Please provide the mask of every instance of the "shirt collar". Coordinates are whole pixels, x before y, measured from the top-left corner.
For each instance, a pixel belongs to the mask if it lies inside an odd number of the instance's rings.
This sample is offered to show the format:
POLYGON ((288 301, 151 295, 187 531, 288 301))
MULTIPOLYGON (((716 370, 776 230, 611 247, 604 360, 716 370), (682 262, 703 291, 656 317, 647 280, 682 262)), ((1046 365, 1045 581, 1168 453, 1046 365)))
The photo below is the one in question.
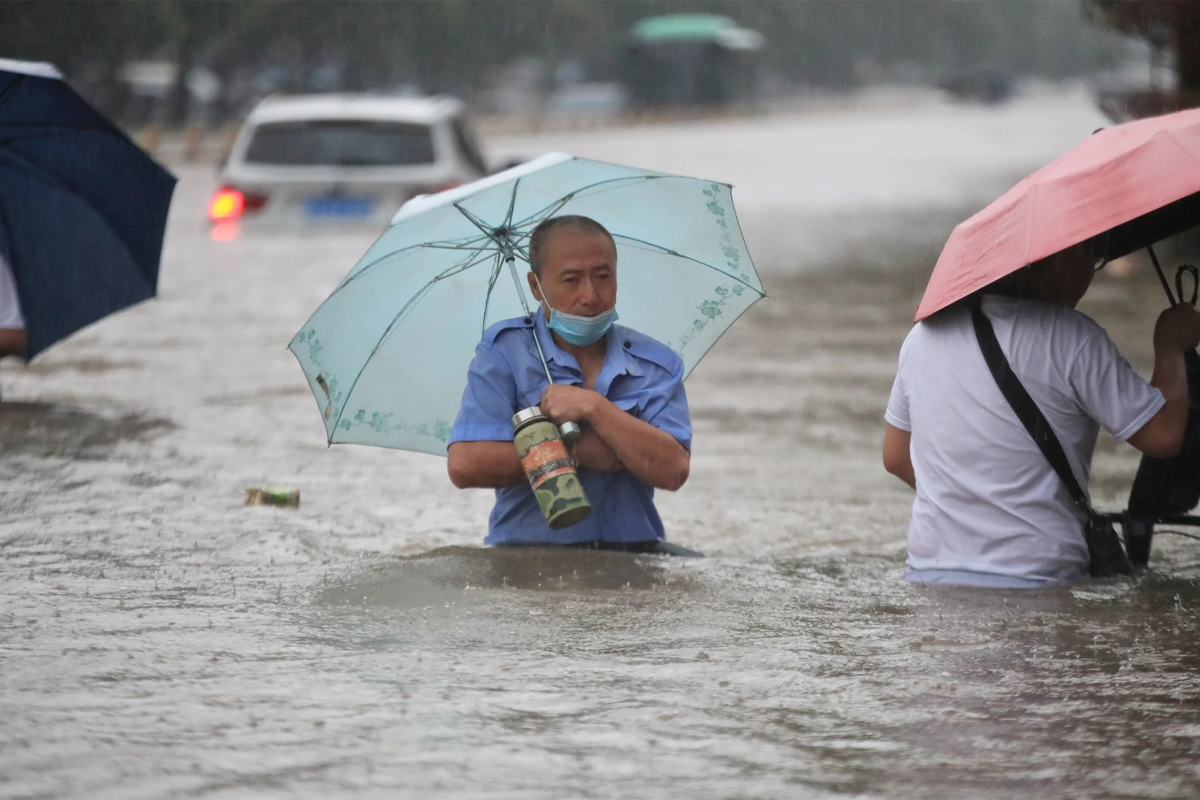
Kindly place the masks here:
MULTIPOLYGON (((605 374, 612 370, 613 375, 629 374, 635 376, 643 376, 643 371, 634 358, 629 357, 627 342, 618 331, 615 325, 605 334, 606 348, 604 365, 596 386, 605 385, 612 379, 604 380, 605 374)), ((548 327, 543 309, 540 305, 533 313, 533 328, 547 360, 581 374, 581 370, 575 357, 558 346, 548 327)), ((537 357, 536 347, 531 344, 533 355, 537 357)))

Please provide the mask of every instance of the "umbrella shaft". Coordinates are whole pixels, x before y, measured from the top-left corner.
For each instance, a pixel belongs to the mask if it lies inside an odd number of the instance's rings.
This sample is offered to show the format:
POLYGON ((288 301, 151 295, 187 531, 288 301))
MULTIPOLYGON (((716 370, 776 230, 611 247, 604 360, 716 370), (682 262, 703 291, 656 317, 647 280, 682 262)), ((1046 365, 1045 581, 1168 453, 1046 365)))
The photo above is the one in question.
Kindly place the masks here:
MULTIPOLYGON (((1146 249, 1151 259, 1153 265, 1161 282, 1162 286, 1168 297, 1171 305, 1176 305, 1176 300, 1167 281, 1154 251, 1152 245, 1147 245, 1146 249)), ((1182 296, 1179 301, 1182 302, 1182 296)))
MULTIPOLYGON (((514 257, 511 253, 506 257, 506 262, 513 280, 516 291, 526 316, 532 320, 532 316, 516 270, 514 257)), ((535 329, 531 328, 530 332, 537 350, 549 384, 554 384, 544 353, 535 329)))

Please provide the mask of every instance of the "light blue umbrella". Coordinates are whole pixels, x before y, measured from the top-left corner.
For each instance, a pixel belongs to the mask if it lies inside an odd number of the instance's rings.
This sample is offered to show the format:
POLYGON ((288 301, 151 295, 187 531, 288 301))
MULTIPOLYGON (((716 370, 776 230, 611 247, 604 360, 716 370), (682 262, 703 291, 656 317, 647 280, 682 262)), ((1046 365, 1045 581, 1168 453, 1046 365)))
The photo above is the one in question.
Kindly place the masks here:
POLYGON ((321 411, 329 443, 365 444, 445 455, 447 439, 465 387, 468 367, 485 328, 502 319, 529 315, 536 304, 527 288, 528 239, 536 225, 550 217, 569 214, 589 216, 607 227, 617 241, 618 311, 621 323, 664 342, 682 357, 687 374, 740 314, 765 295, 740 231, 728 184, 631 168, 551 153, 536 160, 457 189, 411 200, 288 345, 305 372, 321 411))

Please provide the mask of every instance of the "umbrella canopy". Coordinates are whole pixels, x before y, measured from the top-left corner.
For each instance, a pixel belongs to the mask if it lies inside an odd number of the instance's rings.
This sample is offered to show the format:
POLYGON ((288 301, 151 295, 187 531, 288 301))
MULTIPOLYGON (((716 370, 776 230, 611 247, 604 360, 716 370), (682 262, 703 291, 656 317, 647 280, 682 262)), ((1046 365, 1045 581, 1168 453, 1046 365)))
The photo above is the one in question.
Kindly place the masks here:
POLYGON ((0 252, 11 266, 27 328, 29 358, 86 325, 155 294, 165 222, 176 179, 143 153, 134 143, 76 94, 50 65, 0 60, 0 252))
POLYGON ((612 231, 618 251, 618 311, 621 322, 672 347, 690 371, 725 330, 764 293, 737 223, 729 185, 575 158, 564 154, 552 154, 454 190, 409 201, 384 233, 296 335, 290 345, 308 379, 322 413, 329 442, 369 444, 445 455, 448 434, 466 385, 467 369, 485 328, 502 319, 523 316, 534 303, 526 287, 529 236, 541 220, 573 213, 593 218, 612 231))
POLYGON ((1061 250, 1105 233, 1102 255, 1114 259, 1200 223, 1200 108, 1132 122, 1101 130, 1023 180, 996 201, 955 228, 938 259, 915 318, 921 320, 1020 268, 1061 250))

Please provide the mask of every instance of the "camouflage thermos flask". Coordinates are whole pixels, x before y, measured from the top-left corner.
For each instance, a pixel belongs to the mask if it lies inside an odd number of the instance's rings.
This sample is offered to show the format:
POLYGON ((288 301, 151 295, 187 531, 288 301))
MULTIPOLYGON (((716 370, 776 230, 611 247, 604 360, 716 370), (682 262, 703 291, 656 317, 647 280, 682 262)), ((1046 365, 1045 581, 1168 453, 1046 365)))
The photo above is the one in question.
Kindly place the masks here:
POLYGON ((577 523, 591 514, 591 507, 557 428, 537 405, 516 412, 513 418, 515 447, 531 487, 551 529, 560 529, 577 523))

